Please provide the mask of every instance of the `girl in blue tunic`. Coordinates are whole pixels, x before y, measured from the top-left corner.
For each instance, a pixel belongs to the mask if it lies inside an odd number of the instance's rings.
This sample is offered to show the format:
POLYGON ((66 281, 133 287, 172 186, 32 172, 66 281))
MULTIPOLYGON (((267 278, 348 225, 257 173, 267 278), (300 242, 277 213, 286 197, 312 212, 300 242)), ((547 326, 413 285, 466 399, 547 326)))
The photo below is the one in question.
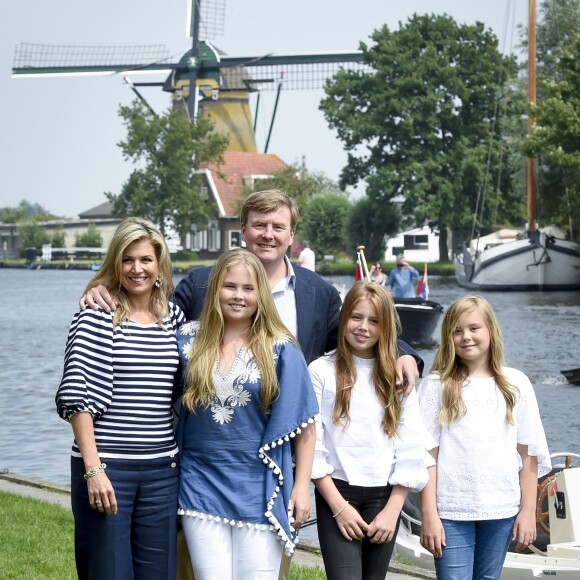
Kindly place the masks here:
POLYGON ((277 580, 283 549, 292 554, 298 528, 311 515, 309 487, 315 442, 314 421, 318 413, 318 406, 303 356, 293 337, 279 318, 263 265, 253 254, 240 249, 227 252, 218 260, 213 269, 200 321, 185 323, 178 335, 180 356, 185 368, 185 387, 178 429, 178 441, 181 453, 179 508, 196 580, 249 578, 277 580), (292 467, 293 451, 296 464, 295 476, 292 467))

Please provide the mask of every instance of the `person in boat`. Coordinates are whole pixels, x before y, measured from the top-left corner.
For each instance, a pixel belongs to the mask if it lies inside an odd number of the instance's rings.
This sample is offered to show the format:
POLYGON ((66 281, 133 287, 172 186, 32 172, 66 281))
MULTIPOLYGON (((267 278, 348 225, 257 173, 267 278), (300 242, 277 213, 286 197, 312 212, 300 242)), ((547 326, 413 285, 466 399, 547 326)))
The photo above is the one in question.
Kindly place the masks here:
POLYGON ((318 534, 327 577, 331 580, 384 580, 395 543, 401 511, 409 489, 420 491, 429 479, 427 466, 434 464, 427 450, 429 438, 422 424, 417 394, 414 389, 406 398, 397 392, 395 365, 397 350, 398 319, 390 293, 375 283, 358 282, 346 295, 340 317, 338 349, 310 363, 309 370, 320 408, 322 421, 316 425, 316 449, 312 476, 315 488, 318 534))
POLYGON ((181 457, 179 510, 196 580, 252 578, 258 580, 277 580, 284 548, 289 555, 294 551, 296 531, 311 513, 309 487, 315 442, 314 422, 318 414, 318 407, 304 357, 295 339, 278 315, 263 265, 255 254, 236 248, 225 253, 216 262, 209 280, 208 295, 215 298, 205 301, 200 320, 186 323, 178 332, 180 355, 184 370, 185 387, 178 427, 178 439, 181 457), (293 451, 296 465, 294 475, 292 461, 293 451))
POLYGON ((421 276, 416 269, 409 265, 405 259, 403 253, 396 256, 396 266, 390 273, 387 282, 387 288, 394 293, 395 298, 413 298, 415 295, 413 280, 417 279, 421 276))
POLYGON ((520 371, 505 366, 502 333, 492 307, 482 296, 467 295, 455 300, 448 308, 442 321, 441 342, 430 373, 420 384, 419 395, 423 419, 427 428, 437 443, 432 452, 437 464, 430 469, 430 481, 421 494, 422 512, 421 544, 434 555, 437 578, 444 580, 499 579, 510 541, 515 540, 518 552, 526 548, 536 539, 536 499, 537 479, 551 470, 548 448, 533 387, 528 378, 520 371))
POLYGON ((375 262, 372 267, 371 273, 370 275, 371 281, 386 287, 387 279, 386 275, 382 272, 382 266, 379 262, 375 262))
POLYGON ((175 330, 185 320, 181 310, 169 301, 173 288, 170 255, 162 234, 150 221, 129 217, 116 229, 101 267, 89 285, 102 284, 114 289, 113 296, 118 305, 114 314, 100 309, 77 312, 72 321, 66 346, 63 376, 56 395, 56 404, 59 415, 71 424, 74 434, 71 462, 71 502, 75 525, 75 558, 78 577, 82 579, 107 580, 112 578, 159 579, 174 580, 176 572, 176 539, 178 484, 178 451, 173 432, 172 394, 179 361, 175 330))

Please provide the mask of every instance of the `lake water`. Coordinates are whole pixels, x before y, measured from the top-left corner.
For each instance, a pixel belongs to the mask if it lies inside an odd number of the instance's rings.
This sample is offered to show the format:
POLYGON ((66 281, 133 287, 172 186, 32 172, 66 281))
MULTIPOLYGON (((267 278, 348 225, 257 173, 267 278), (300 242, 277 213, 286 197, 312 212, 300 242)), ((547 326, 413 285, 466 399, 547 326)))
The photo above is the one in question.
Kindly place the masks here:
MULTIPOLYGON (((87 271, 0 269, 0 366, 1 372, 0 395, 0 469, 57 483, 69 483, 69 454, 73 431, 55 412, 54 395, 62 373, 64 347, 70 321, 78 306, 78 298, 94 273, 87 271)), ((580 423, 577 417, 580 388, 569 385, 560 373, 561 369, 580 367, 580 292, 556 293, 485 293, 498 315, 505 339, 507 363, 526 373, 534 384, 551 451, 580 451, 580 423)), ((432 276, 429 280, 432 298, 445 306, 465 291, 455 284, 454 278, 432 276)), ((433 347, 419 351, 429 368, 435 352, 433 347)), ((333 281, 350 285, 353 278, 337 277, 333 281)))

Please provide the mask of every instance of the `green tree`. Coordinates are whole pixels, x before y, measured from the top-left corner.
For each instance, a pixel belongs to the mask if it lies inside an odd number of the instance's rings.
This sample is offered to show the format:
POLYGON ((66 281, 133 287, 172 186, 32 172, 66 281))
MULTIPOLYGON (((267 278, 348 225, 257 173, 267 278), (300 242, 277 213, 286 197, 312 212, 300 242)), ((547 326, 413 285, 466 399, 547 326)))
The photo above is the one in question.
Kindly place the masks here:
MULTIPOLYGON (((490 140, 500 142, 499 125, 492 131, 499 85, 516 72, 515 60, 500 55, 497 46, 497 38, 479 22, 474 25, 459 25, 449 16, 415 15, 397 31, 392 32, 385 26, 371 34, 372 45, 361 44, 367 71, 340 71, 326 86, 326 96, 320 105, 330 126, 336 130, 348 153, 348 162, 341 175, 341 185, 353 185, 362 180, 366 180, 368 196, 372 199, 389 201, 398 195, 404 196, 403 214, 405 223, 426 224, 443 232, 448 226, 457 231, 470 229, 478 192, 485 179, 488 151, 492 151, 489 166, 493 174, 497 173, 499 163, 498 148, 489 148, 490 140)), ((489 226, 493 209, 488 206, 483 215, 483 223, 489 226)), ((440 236, 442 256, 447 254, 446 236, 440 236)))
POLYGON ((35 221, 22 221, 18 223, 18 231, 22 244, 22 248, 35 248, 40 250, 44 244, 49 244, 51 241, 50 236, 46 229, 35 221))
POLYGON ((398 207, 389 201, 378 203, 366 196, 355 201, 351 207, 347 218, 346 229, 349 245, 352 249, 352 256, 355 257, 355 248, 359 245, 365 245, 365 255, 369 261, 382 260, 384 256, 384 244, 385 236, 392 236, 399 230, 400 214, 398 207))
POLYGON ((220 162, 228 142, 227 137, 213 132, 213 124, 201 116, 192 124, 183 112, 178 110, 158 116, 136 100, 130 107, 122 106, 119 113, 127 128, 127 138, 119 144, 125 158, 137 166, 123 186, 120 194, 105 193, 106 197, 112 202, 114 215, 121 217, 135 215, 147 218, 156 223, 164 233, 169 226, 181 234, 185 234, 193 224, 204 227, 215 212, 215 202, 202 192, 203 179, 198 170, 204 162, 220 162))
POLYGON ((8 207, 0 208, 0 222, 7 223, 18 223, 24 221, 44 221, 59 218, 49 212, 37 203, 31 203, 23 199, 17 207, 8 207))
POLYGON ((102 247, 103 243, 102 235, 94 223, 89 223, 87 227, 87 231, 82 234, 77 234, 75 237, 75 246, 77 247, 98 248, 102 247))
POLYGON ((540 224, 555 223, 568 230, 571 236, 576 235, 578 220, 578 189, 576 185, 579 176, 570 157, 575 147, 574 141, 575 125, 566 126, 578 105, 578 100, 570 89, 575 84, 573 59, 577 57, 575 43, 580 27, 580 0, 546 0, 540 5, 537 29, 537 59, 538 109, 531 113, 540 127, 540 134, 522 147, 525 152, 538 156, 538 176, 537 211, 540 224), (549 107, 556 107, 553 112, 549 107))
POLYGON ((62 248, 66 246, 66 236, 63 225, 59 225, 53 230, 51 234, 51 243, 53 247, 62 248))
POLYGON ((239 212, 244 200, 248 195, 254 191, 273 189, 278 189, 284 191, 296 201, 303 215, 310 200, 315 196, 320 194, 329 193, 341 194, 346 196, 346 192, 341 192, 339 185, 324 174, 319 172, 310 172, 305 167, 289 166, 266 177, 257 179, 254 183, 252 187, 244 187, 241 193, 241 197, 237 208, 239 212))
POLYGON ((529 154, 542 156, 542 186, 551 191, 551 195, 543 195, 545 213, 551 217, 557 224, 570 230, 571 237, 579 238, 577 228, 580 223, 580 70, 578 66, 580 59, 580 36, 576 36, 562 52, 557 68, 559 80, 554 80, 544 83, 544 98, 533 111, 536 121, 535 133, 529 138, 526 149, 529 154))
POLYGON ((559 76, 559 65, 560 55, 563 49, 573 37, 577 35, 580 28, 580 0, 543 0, 538 9, 539 16, 537 26, 537 76, 545 81, 554 80, 559 76))
POLYGON ((348 199, 345 195, 334 193, 326 193, 314 196, 308 204, 304 213, 302 229, 303 237, 309 240, 312 248, 318 256, 329 254, 334 254, 344 249, 345 233, 345 226, 350 204, 348 199))

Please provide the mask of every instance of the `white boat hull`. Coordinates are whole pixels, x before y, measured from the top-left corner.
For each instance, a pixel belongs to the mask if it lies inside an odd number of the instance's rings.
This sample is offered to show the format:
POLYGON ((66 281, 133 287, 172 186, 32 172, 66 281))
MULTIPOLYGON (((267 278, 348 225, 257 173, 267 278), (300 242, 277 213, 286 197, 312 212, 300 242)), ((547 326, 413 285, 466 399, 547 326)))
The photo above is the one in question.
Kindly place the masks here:
POLYGON ((580 290, 580 253, 577 244, 539 233, 536 237, 513 241, 485 249, 473 257, 466 249, 462 256, 457 256, 454 261, 456 278, 462 287, 479 290, 580 290))
MULTIPOLYGON (((548 492, 546 496, 539 494, 537 509, 543 510, 546 500, 549 508, 549 521, 543 525, 549 525, 549 536, 542 550, 531 546, 532 553, 519 553, 508 551, 501 575, 501 580, 527 580, 546 577, 562 580, 580 580, 580 468, 569 468, 572 460, 579 461, 580 455, 573 453, 552 453, 551 458, 563 457, 567 459, 564 465, 554 465, 555 470, 552 476, 543 481, 543 490, 548 492)), ((421 546, 418 534, 420 522, 417 518, 418 506, 416 502, 408 506, 408 513, 404 511, 396 540, 395 552, 404 560, 412 562, 414 565, 431 570, 435 569, 433 556, 421 546)))
MULTIPOLYGON (((521 554, 509 552, 506 557, 501 577, 502 580, 530 580, 536 578, 554 578, 560 580, 578 580, 580 576, 580 546, 576 547, 576 557, 572 557, 574 546, 567 553, 563 546, 553 550, 551 555, 545 557, 533 554, 521 554)), ((396 541, 396 554, 404 561, 410 561, 415 565, 425 569, 434 570, 434 557, 420 545, 419 537, 411 533, 401 522, 396 541)))

